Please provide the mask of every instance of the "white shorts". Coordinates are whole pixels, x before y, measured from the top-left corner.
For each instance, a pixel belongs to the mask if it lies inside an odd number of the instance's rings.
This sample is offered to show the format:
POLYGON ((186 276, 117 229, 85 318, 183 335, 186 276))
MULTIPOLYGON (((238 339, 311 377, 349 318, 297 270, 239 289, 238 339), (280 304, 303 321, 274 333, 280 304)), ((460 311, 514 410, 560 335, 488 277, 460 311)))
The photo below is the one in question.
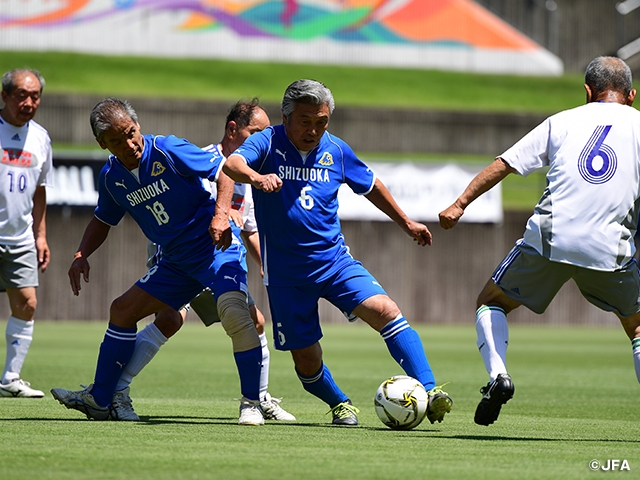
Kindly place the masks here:
POLYGON ((573 279, 582 294, 590 303, 603 310, 617 313, 624 318, 640 312, 640 277, 635 259, 618 271, 600 271, 558 262, 551 261, 541 255, 531 246, 518 242, 493 273, 492 279, 503 291, 507 296, 520 303, 539 315, 544 312, 559 290, 568 280, 573 279))
POLYGON ((37 255, 35 243, 31 243, 18 246, 0 245, 0 291, 4 291, 8 288, 14 289, 38 286, 38 268, 37 255))

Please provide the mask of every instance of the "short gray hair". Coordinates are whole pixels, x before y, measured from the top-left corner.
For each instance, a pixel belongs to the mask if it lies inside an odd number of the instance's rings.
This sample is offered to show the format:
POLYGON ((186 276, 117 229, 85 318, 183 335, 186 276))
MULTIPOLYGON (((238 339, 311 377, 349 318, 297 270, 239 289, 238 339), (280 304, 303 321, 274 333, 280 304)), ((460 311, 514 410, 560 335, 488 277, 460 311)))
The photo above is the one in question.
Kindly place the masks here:
POLYGON ((302 103, 316 105, 328 105, 331 114, 333 113, 335 106, 334 98, 330 90, 323 84, 314 80, 302 79, 294 82, 287 87, 283 99, 281 107, 281 112, 288 117, 293 112, 296 103, 302 103))
POLYGON ((606 56, 599 56, 592 60, 587 67, 585 73, 585 82, 594 92, 599 93, 609 90, 621 93, 627 98, 632 88, 632 74, 628 65, 622 60, 616 57, 606 56))
POLYGON ((3 74, 1 79, 2 85, 2 90, 8 94, 12 94, 17 87, 15 80, 15 76, 20 73, 30 73, 35 76, 38 80, 40 84, 40 92, 42 92, 44 88, 45 84, 45 80, 41 73, 37 70, 28 68, 18 68, 7 71, 3 74))
POLYGON ((128 101, 118 99, 114 97, 109 97, 98 103, 92 110, 90 116, 90 122, 93 134, 98 140, 102 140, 103 134, 112 127, 115 120, 119 118, 126 117, 130 118, 134 123, 138 124, 138 118, 134 109, 128 101))

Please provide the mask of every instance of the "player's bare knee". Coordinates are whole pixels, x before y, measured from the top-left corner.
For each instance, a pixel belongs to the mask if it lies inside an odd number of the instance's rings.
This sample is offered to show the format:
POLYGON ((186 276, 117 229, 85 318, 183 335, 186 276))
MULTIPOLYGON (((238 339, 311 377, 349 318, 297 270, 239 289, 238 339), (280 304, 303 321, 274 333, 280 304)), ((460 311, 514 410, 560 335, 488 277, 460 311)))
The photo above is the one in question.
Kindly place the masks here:
POLYGON ((35 292, 35 288, 27 288, 23 289, 8 289, 7 291, 9 299, 11 313, 14 317, 28 321, 33 319, 37 305, 37 298, 35 292))
POLYGON ((169 338, 175 334, 182 326, 184 322, 184 318, 181 313, 170 308, 166 308, 157 313, 154 322, 156 326, 165 337, 169 338))
POLYGON ((477 297, 476 305, 476 309, 481 307, 482 305, 495 306, 502 308, 507 313, 518 307, 520 304, 516 301, 508 297, 499 286, 496 285, 493 280, 490 279, 477 297))
POLYGON ((323 362, 322 349, 318 341, 317 343, 309 347, 302 349, 292 350, 291 353, 296 372, 304 376, 311 376, 317 374, 322 366, 323 362))
POLYGON ((625 318, 618 316, 624 329, 630 340, 632 340, 636 338, 640 338, 640 312, 633 315, 625 318))
POLYGON ((129 328, 133 328, 136 324, 138 319, 133 319, 129 313, 128 305, 123 296, 117 298, 111 303, 110 310, 110 314, 109 321, 115 325, 122 327, 129 328))
POLYGON ((18 318, 31 320, 34 316, 37 304, 37 303, 34 297, 32 300, 29 299, 24 302, 18 304, 12 309, 12 315, 18 318))
POLYGON ((377 331, 379 331, 390 322, 400 317, 402 314, 398 306, 391 298, 386 295, 376 295, 367 299, 357 306, 352 313, 368 324, 377 331))
POLYGON ((247 300, 246 294, 240 291, 232 291, 221 294, 217 300, 218 312, 223 327, 228 335, 232 340, 234 352, 240 352, 249 350, 260 346, 260 341, 253 321, 250 315, 247 300))

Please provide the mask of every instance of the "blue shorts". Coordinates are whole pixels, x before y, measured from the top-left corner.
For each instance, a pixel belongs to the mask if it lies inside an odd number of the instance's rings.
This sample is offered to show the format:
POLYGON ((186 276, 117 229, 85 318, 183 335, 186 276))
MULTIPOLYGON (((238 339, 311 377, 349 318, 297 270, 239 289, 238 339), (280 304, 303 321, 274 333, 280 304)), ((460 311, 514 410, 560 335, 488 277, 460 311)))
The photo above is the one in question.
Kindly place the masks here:
POLYGON ((274 343, 277 350, 295 350, 305 348, 314 344, 322 338, 322 333, 319 320, 318 305, 320 298, 324 298, 344 313, 349 314, 366 299, 379 294, 386 295, 386 292, 360 262, 354 260, 322 282, 307 285, 278 287, 266 286, 269 300, 273 326, 274 343))
POLYGON ((161 257, 157 264, 151 267, 144 276, 136 282, 136 286, 175 309, 178 310, 198 295, 205 288, 211 289, 216 300, 223 293, 230 291, 248 291, 246 271, 242 264, 246 254, 244 247, 238 243, 232 244, 226 251, 216 250, 210 238, 202 242, 194 242, 193 250, 196 254, 187 258, 183 258, 175 261, 165 254, 161 257))

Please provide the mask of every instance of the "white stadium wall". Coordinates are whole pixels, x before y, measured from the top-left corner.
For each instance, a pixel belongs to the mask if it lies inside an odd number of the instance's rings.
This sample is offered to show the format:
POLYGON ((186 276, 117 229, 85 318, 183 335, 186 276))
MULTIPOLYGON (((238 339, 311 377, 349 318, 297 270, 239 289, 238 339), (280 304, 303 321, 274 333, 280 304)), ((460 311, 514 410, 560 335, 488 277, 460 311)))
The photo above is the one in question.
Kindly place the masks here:
POLYGON ((86 53, 226 59, 443 69, 464 71, 537 75, 557 75, 563 73, 563 65, 560 59, 471 0, 172 0, 2 0, 0 15, 0 50, 72 51, 86 53))

